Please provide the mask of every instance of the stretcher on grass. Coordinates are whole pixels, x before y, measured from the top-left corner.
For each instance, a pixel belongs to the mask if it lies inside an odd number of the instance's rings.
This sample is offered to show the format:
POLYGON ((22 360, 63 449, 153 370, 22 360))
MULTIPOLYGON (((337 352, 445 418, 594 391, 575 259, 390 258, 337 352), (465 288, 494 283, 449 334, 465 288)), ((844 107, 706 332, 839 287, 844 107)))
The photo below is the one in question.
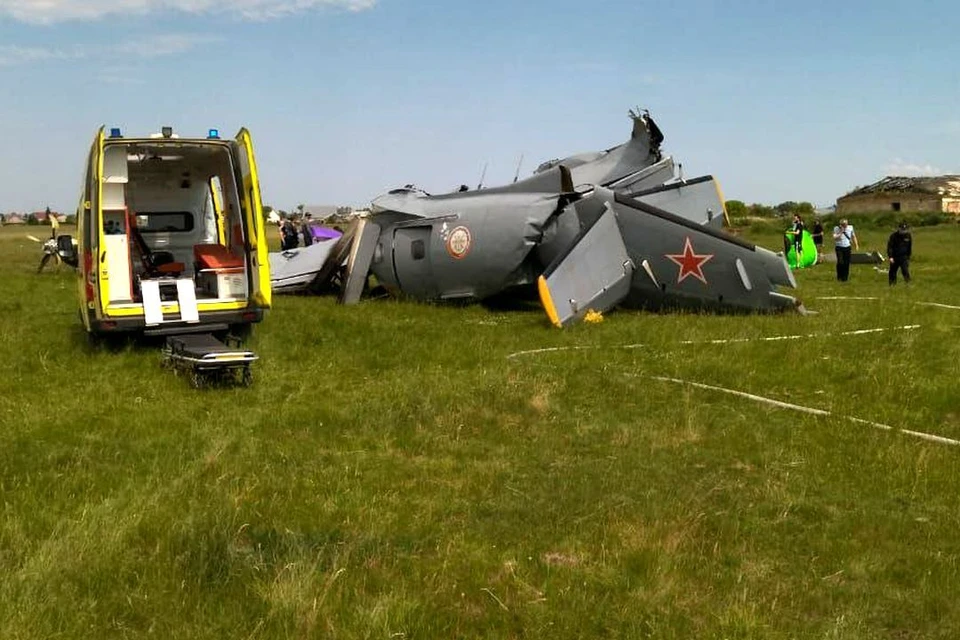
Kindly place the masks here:
POLYGON ((259 358, 252 351, 241 348, 239 339, 228 336, 223 343, 211 334, 189 334, 169 336, 163 349, 163 366, 172 369, 175 373, 189 375, 191 384, 197 389, 209 382, 225 382, 232 381, 248 387, 252 383, 252 373, 249 366, 259 358))

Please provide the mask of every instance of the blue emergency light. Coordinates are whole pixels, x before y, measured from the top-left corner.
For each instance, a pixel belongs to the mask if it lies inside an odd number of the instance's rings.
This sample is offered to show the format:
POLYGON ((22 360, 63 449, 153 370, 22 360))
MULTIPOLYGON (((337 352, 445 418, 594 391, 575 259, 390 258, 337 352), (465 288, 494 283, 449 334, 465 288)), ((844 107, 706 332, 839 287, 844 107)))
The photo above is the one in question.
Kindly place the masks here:
POLYGON ((120 138, 122 137, 121 130, 120 128, 115 127, 110 129, 110 138, 120 138))
POLYGON ((220 138, 218 129, 210 128, 208 134, 208 138, 211 139, 218 139, 220 138))

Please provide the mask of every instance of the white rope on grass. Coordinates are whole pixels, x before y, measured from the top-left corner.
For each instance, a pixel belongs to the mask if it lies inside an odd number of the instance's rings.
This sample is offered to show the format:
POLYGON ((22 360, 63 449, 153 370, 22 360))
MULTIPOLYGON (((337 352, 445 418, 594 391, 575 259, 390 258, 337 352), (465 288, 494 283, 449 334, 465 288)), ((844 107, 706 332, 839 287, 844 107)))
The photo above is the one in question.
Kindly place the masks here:
MULTIPOLYGON (((885 329, 881 328, 879 329, 873 329, 855 330, 842 332, 838 335, 862 335, 882 332, 889 329, 885 329)), ((895 327, 889 330, 902 330, 906 331, 918 329, 922 325, 905 325, 900 327, 895 327)))
MULTIPOLYGON (((881 299, 877 297, 838 296, 820 296, 813 299, 820 300, 838 300, 861 301, 875 301, 881 299)), ((933 302, 916 302, 915 304, 922 306, 928 306, 954 310, 960 310, 960 306, 946 304, 933 302)))
MULTIPOLYGON (((717 344, 740 343, 759 341, 779 341, 831 337, 832 334, 812 334, 801 334, 752 338, 715 339, 709 340, 691 340, 681 341, 680 344, 688 345, 701 344, 717 344)), ((836 334, 841 336, 862 335, 892 331, 906 331, 918 329, 922 325, 906 325, 898 327, 865 329, 845 331, 836 334)))
POLYGON ((527 350, 512 353, 506 356, 507 359, 512 359, 524 355, 530 355, 555 352, 595 349, 599 347, 589 346, 570 346, 568 347, 550 347, 527 350))
MULTIPOLYGON (((646 376, 656 380, 689 386, 701 389, 724 393, 785 409, 826 417, 835 415, 828 411, 784 402, 746 392, 674 378, 659 376, 646 376)), ((929 441, 949 445, 960 446, 960 441, 932 434, 906 429, 898 429, 889 425, 849 416, 838 416, 856 423, 887 431, 895 431, 929 441)), ((633 374, 627 374, 633 377, 637 377, 633 374)))
MULTIPOLYGON (((757 338, 739 338, 680 341, 676 344, 687 345, 710 344, 729 344, 755 342, 769 342, 818 338, 828 338, 835 334, 795 334, 793 335, 770 336, 757 338)), ((599 345, 589 346, 584 345, 560 347, 549 347, 519 351, 507 355, 505 359, 513 359, 522 356, 571 351, 626 349, 633 349, 644 348, 645 344, 637 343, 635 344, 603 346, 599 345)), ((842 336, 864 335, 889 331, 906 331, 919 329, 922 325, 906 325, 897 327, 863 329, 846 331, 836 334, 842 336)))
POLYGON ((960 306, 949 305, 940 303, 928 302, 919 302, 915 304, 926 306, 930 306, 947 309, 960 310, 960 306))
POLYGON ((642 348, 646 345, 639 344, 617 345, 609 346, 605 347, 600 345, 586 345, 572 346, 550 347, 526 350, 515 352, 507 355, 505 359, 513 359, 522 356, 556 352, 577 351, 608 349, 633 349, 642 348))

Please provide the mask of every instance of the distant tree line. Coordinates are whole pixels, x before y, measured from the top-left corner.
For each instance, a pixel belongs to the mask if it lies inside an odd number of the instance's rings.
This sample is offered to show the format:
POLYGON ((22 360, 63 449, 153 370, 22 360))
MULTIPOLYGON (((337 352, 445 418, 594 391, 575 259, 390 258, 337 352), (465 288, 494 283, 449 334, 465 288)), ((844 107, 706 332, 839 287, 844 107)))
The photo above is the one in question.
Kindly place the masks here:
POLYGON ((768 218, 791 217, 797 213, 803 217, 811 216, 816 212, 813 204, 805 201, 801 202, 789 201, 782 202, 774 206, 755 203, 749 205, 740 200, 726 200, 725 205, 728 216, 737 218, 752 217, 768 218))

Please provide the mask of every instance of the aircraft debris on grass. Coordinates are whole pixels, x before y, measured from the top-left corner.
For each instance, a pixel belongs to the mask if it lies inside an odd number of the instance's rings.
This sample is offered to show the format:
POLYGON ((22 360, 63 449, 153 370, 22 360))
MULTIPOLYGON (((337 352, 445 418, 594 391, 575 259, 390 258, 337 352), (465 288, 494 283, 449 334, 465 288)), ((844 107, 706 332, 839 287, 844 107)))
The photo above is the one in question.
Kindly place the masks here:
POLYGON ((576 155, 543 163, 531 177, 505 186, 432 195, 409 185, 373 199, 370 214, 360 220, 315 267, 316 278, 306 286, 318 291, 335 277, 339 280, 341 303, 358 302, 370 273, 390 292, 426 301, 478 301, 506 294, 535 291, 551 321, 559 327, 578 322, 590 312, 603 313, 617 306, 640 309, 691 308, 738 312, 804 310, 799 300, 778 291, 778 287, 797 287, 785 257, 724 232, 725 208, 717 181, 709 175, 687 180, 679 177, 673 159, 661 153, 663 134, 647 112, 631 111, 632 129, 629 141, 607 150, 576 155))
POLYGON ((58 270, 61 264, 66 264, 71 267, 77 268, 76 249, 76 242, 69 236, 53 236, 45 240, 39 238, 28 233, 27 238, 40 244, 43 253, 36 273, 41 273, 47 264, 52 261, 55 266, 58 270))

